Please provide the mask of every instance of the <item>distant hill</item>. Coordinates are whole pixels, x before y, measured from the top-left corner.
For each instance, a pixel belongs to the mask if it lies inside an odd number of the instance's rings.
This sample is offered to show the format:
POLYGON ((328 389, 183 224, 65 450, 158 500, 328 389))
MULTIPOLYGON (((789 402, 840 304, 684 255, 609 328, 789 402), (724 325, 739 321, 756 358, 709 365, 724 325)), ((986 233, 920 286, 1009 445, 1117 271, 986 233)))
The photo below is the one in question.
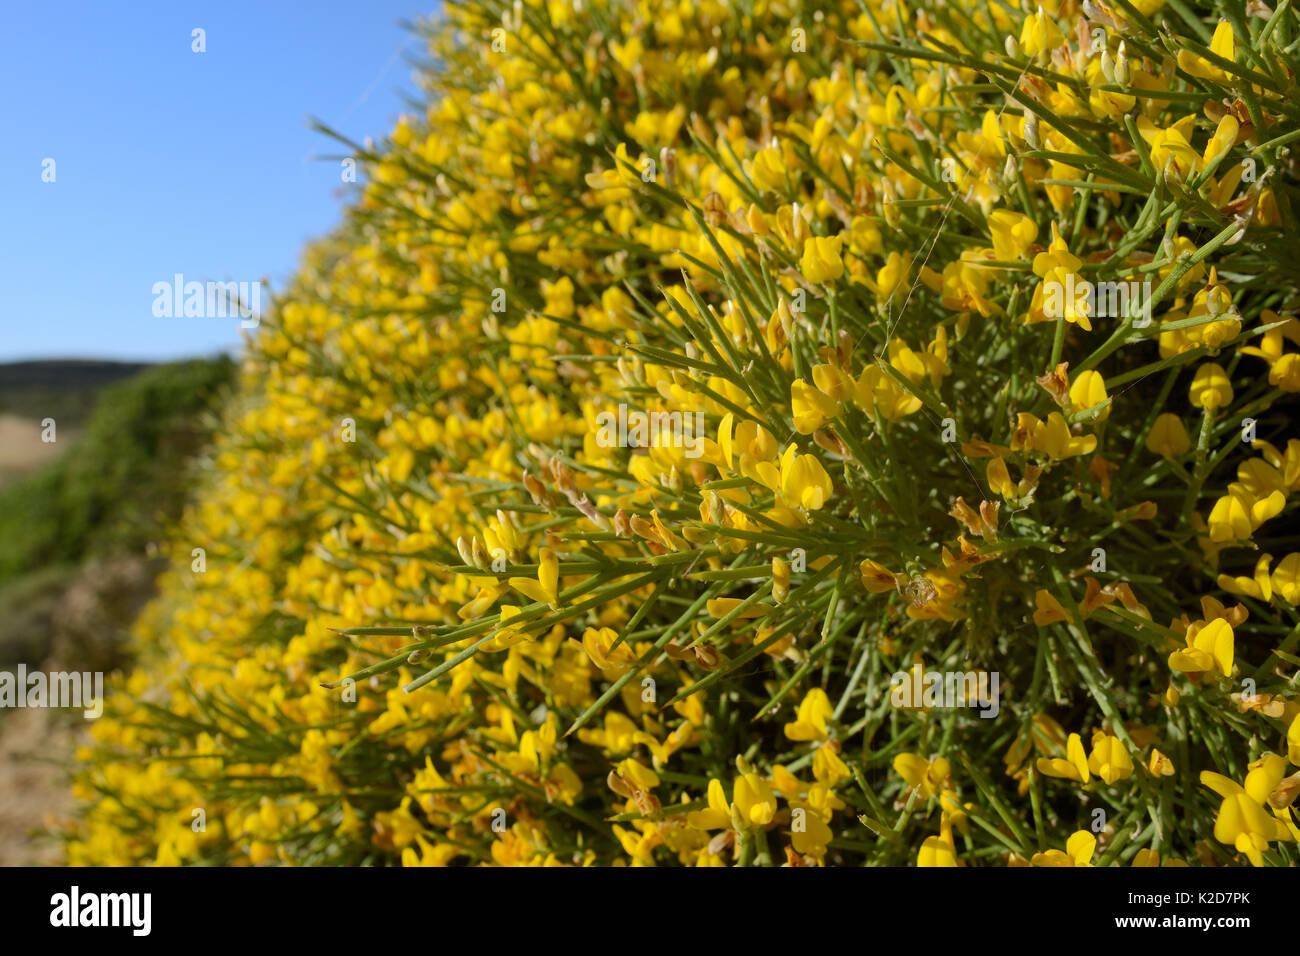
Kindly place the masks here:
POLYGON ((78 428, 89 418, 96 396, 102 387, 131 377, 149 367, 151 363, 137 363, 71 359, 31 361, 0 364, 0 414, 36 420, 53 417, 60 427, 78 428))

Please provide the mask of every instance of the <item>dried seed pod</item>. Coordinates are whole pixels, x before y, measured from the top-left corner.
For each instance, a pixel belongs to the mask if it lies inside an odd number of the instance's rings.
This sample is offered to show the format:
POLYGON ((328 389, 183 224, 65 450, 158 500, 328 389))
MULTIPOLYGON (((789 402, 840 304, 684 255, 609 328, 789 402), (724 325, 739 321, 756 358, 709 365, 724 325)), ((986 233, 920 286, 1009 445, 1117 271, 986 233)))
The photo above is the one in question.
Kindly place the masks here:
POLYGON ((607 777, 606 782, 609 789, 620 796, 629 799, 633 797, 634 791, 619 774, 611 770, 607 777))
POLYGON ((663 147, 660 152, 660 163, 664 171, 664 185, 671 188, 677 178, 678 167, 675 150, 668 147, 663 147))
POLYGON ((550 496, 541 481, 534 475, 526 470, 523 475, 523 483, 534 503, 541 506, 549 506, 550 502, 550 496))
POLYGON ((708 194, 704 197, 702 204, 705 221, 709 226, 717 227, 726 217, 727 211, 725 202, 720 194, 715 191, 708 194))
POLYGON ((717 650, 707 645, 696 645, 693 649, 696 662, 699 666, 708 671, 716 669, 722 662, 723 658, 717 650))
POLYGON ((1268 796, 1268 803, 1273 807, 1280 810, 1290 807, 1300 793, 1300 771, 1280 781, 1278 785, 1268 796))
POLYGON ((905 595, 914 607, 921 607, 932 601, 937 595, 937 590, 932 582, 924 576, 918 574, 912 576, 905 586, 905 595))

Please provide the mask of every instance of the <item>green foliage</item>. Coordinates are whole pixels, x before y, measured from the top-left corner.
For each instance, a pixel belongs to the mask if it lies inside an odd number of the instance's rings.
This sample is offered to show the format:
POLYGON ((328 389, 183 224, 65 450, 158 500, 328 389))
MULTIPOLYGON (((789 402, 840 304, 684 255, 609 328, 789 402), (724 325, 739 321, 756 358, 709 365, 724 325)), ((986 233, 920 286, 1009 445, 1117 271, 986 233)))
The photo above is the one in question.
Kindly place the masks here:
POLYGON ((157 366, 103 389, 88 420, 85 435, 75 448, 47 467, 8 486, 0 495, 0 585, 41 566, 142 548, 157 533, 163 519, 178 512, 186 494, 185 471, 181 463, 200 448, 212 426, 205 418, 220 392, 232 379, 235 363, 225 356, 157 366))
MULTIPOLYGON (((74 576, 76 568, 69 565, 48 565, 0 586, 0 620, 4 620, 4 627, 0 631, 0 668, 20 662, 36 663, 44 658, 49 648, 52 616, 62 593, 74 576)), ((0 715, 6 713, 5 709, 0 708, 0 715)))

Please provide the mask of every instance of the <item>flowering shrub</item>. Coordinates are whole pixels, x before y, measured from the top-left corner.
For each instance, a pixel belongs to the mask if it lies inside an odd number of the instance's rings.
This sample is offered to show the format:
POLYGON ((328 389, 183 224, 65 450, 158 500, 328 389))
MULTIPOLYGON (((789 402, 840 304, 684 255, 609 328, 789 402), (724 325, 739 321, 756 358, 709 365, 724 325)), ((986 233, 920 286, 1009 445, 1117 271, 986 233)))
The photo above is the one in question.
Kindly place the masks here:
POLYGON ((141 662, 112 697, 75 787, 88 806, 67 832, 72 863, 1159 865, 1298 862, 1300 544, 1282 530, 1300 502, 1300 440, 1289 431, 1300 374, 1293 142, 1300 138, 1296 13, 1287 5, 1057 0, 1025 13, 995 2, 488 2, 449 6, 426 30, 434 57, 427 108, 376 146, 347 144, 366 173, 344 228, 315 247, 244 357, 243 385, 193 504, 171 539, 175 565, 137 631, 141 662))

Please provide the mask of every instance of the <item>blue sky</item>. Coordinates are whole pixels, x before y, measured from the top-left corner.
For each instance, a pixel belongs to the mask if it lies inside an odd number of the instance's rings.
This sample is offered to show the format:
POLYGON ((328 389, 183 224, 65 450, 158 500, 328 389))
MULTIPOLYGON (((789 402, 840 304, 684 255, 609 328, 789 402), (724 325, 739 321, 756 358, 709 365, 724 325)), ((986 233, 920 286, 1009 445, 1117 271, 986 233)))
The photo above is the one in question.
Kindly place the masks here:
POLYGON ((181 272, 187 281, 254 281, 267 275, 276 290, 292 275, 305 242, 337 223, 344 199, 339 163, 313 158, 342 149, 306 126, 310 114, 356 140, 384 135, 416 90, 407 57, 423 53, 419 41, 398 24, 431 14, 435 0, 340 0, 94 3, 0 1, 0 289, 0 361, 64 356, 158 361, 239 348, 239 318, 155 318, 152 286, 181 272), (194 28, 205 29, 206 53, 191 52, 194 28), (55 182, 41 181, 45 158, 54 159, 55 182))

